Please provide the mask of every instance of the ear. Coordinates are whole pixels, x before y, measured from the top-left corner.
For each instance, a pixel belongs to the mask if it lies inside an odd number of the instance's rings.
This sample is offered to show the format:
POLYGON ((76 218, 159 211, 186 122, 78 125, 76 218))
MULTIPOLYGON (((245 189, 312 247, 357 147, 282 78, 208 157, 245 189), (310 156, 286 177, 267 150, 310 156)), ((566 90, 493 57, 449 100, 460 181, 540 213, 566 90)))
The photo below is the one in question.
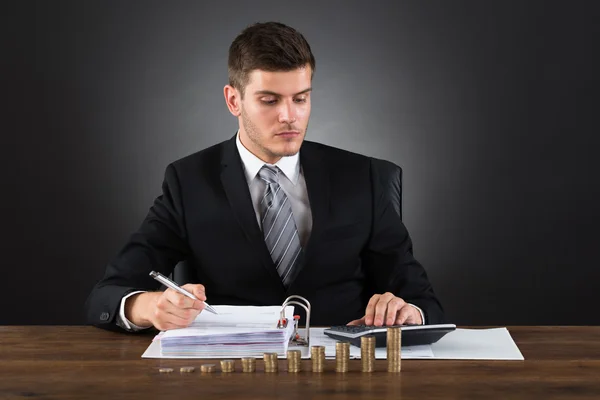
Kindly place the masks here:
POLYGON ((227 106, 229 110, 234 116, 239 117, 241 114, 241 95, 238 90, 230 85, 226 85, 224 88, 224 95, 227 106))

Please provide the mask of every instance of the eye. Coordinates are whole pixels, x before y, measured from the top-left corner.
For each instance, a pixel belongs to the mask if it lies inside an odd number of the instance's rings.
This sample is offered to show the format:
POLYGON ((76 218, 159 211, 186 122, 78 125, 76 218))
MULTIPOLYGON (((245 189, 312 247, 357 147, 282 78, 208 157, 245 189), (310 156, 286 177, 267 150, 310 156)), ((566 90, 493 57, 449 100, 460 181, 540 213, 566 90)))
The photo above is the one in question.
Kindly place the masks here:
POLYGON ((261 99, 261 102, 267 105, 272 105, 276 103, 277 101, 278 100, 272 99, 268 100, 264 99, 261 99))
POLYGON ((305 98, 296 98, 295 101, 297 103, 306 103, 307 99, 305 98))

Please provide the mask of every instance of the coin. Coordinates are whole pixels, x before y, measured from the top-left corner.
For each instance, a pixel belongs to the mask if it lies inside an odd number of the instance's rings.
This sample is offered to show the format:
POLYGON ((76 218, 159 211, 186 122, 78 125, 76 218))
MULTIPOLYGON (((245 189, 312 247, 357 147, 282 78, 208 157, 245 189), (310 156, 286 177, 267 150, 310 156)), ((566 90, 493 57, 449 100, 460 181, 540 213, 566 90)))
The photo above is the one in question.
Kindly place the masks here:
POLYGON ((245 372, 255 372, 256 368, 256 359, 253 357, 246 357, 241 359, 242 365, 242 371, 245 372))
POLYGON ((215 370, 215 364, 202 364, 200 368, 201 372, 207 373, 214 372, 215 370))
POLYGON ((162 373, 170 373, 174 371, 174 369, 172 368, 162 367, 164 368, 159 368, 159 372, 162 373))
POLYGON ((336 372, 347 372, 348 370, 349 359, 350 347, 350 342, 336 342, 336 372))
POLYGON ((301 351, 299 350, 288 350, 287 354, 288 366, 288 372, 299 372, 301 368, 301 351))
POLYGON ((389 327, 387 330, 386 346, 387 354, 388 368, 388 372, 401 372, 401 327, 389 327))
POLYGON ((185 373, 190 373, 195 371, 195 367, 189 366, 185 366, 187 367, 182 367, 180 368, 180 372, 185 373))
POLYGON ((373 372, 375 364, 375 337, 371 335, 361 337, 361 354, 362 372, 373 372))
POLYGON ((311 346, 311 352, 312 372, 324 372, 325 356, 325 346, 311 346))
POLYGON ((220 363, 222 372, 234 372, 235 368, 235 365, 234 360, 221 360, 220 363))
POLYGON ((263 358, 265 365, 265 372, 278 372, 278 354, 276 353, 265 353, 263 354, 263 358))

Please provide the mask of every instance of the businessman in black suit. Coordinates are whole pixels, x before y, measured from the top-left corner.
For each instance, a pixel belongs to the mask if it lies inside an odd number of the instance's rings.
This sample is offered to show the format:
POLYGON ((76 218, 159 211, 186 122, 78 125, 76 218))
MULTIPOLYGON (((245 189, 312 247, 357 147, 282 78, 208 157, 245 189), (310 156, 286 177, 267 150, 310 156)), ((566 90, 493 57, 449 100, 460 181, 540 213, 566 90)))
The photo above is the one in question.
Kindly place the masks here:
POLYGON ((278 305, 290 294, 302 295, 312 303, 311 322, 318 325, 359 324, 379 325, 441 323, 444 314, 422 266, 413 258, 411 239, 379 180, 370 158, 313 142, 304 141, 311 109, 311 84, 316 62, 303 35, 280 23, 262 23, 248 27, 233 41, 229 53, 229 84, 223 89, 228 110, 239 120, 239 130, 231 139, 176 161, 167 167, 161 196, 157 198, 142 225, 107 268, 104 278, 94 287, 86 303, 89 322, 102 328, 135 331, 152 326, 162 330, 188 326, 203 309, 203 303, 188 298, 172 290, 158 291, 159 284, 148 275, 151 269, 169 275, 179 260, 186 260, 196 271, 197 281, 183 286, 202 300, 215 304, 246 305, 278 305))

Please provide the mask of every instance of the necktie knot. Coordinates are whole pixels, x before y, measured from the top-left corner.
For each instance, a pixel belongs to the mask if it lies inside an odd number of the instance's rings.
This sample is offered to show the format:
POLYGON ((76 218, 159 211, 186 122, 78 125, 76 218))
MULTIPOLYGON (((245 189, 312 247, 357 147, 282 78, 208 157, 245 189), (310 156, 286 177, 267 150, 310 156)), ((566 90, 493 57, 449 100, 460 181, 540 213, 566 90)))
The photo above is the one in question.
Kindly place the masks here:
POLYGON ((259 171, 259 177, 269 184, 277 183, 278 185, 278 167, 266 165, 266 163, 259 171))

